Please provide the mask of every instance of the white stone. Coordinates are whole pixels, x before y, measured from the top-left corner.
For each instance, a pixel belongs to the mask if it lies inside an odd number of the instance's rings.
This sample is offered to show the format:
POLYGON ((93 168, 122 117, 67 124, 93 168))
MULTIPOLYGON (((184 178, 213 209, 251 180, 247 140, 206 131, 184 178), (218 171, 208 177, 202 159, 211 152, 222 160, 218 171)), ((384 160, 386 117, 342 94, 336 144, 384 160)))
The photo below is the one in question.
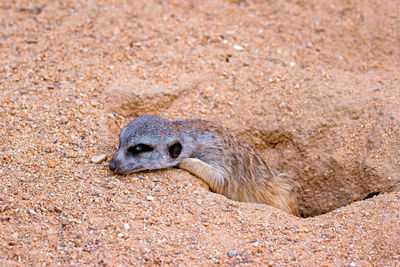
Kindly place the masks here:
POLYGON ((145 198, 149 201, 154 201, 155 200, 154 197, 150 196, 148 196, 145 198))
POLYGON ((238 51, 241 51, 245 49, 241 46, 239 45, 234 45, 234 49, 238 51))
POLYGON ((107 159, 107 155, 105 154, 102 154, 98 155, 92 156, 91 161, 92 163, 99 164, 106 160, 107 159))

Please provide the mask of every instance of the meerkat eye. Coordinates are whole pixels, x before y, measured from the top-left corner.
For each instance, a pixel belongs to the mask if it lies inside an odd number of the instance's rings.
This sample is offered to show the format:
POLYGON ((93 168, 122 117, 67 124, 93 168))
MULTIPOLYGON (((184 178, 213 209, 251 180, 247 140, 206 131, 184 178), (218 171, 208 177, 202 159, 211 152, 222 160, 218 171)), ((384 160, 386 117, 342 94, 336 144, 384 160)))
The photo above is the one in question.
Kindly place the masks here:
POLYGON ((153 150, 153 147, 150 146, 145 144, 139 144, 132 146, 128 148, 128 152, 133 155, 136 155, 145 152, 149 152, 153 150))

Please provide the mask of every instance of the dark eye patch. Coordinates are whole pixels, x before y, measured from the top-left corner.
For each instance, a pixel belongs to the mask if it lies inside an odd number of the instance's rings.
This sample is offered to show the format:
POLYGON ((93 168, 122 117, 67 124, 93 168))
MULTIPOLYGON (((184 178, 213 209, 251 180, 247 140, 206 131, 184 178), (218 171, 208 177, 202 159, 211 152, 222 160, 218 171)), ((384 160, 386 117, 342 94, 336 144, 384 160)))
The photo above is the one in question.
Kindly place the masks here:
POLYGON ((169 148, 169 152, 171 157, 174 159, 178 157, 181 153, 182 149, 182 147, 181 143, 177 141, 178 142, 173 143, 169 148))
POLYGON ((152 146, 144 144, 139 144, 132 146, 128 148, 128 152, 132 155, 137 155, 141 153, 148 152, 152 151, 154 148, 152 146))

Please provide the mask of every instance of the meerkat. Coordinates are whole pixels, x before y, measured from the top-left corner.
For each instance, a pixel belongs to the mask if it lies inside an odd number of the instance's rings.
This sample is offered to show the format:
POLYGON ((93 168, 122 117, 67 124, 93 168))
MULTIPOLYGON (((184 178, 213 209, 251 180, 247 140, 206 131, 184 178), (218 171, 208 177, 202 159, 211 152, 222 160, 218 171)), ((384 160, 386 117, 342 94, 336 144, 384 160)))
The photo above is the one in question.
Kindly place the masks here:
POLYGON ((119 138, 119 147, 109 165, 110 170, 115 173, 126 174, 146 170, 155 170, 177 166, 200 178, 207 183, 212 191, 225 196, 233 200, 244 202, 263 203, 277 208, 294 215, 299 216, 296 198, 293 189, 296 184, 294 180, 286 174, 277 172, 269 167, 250 144, 236 137, 227 130, 211 122, 203 120, 182 120, 170 121, 160 117, 149 115, 145 115, 132 120, 121 132, 119 138))

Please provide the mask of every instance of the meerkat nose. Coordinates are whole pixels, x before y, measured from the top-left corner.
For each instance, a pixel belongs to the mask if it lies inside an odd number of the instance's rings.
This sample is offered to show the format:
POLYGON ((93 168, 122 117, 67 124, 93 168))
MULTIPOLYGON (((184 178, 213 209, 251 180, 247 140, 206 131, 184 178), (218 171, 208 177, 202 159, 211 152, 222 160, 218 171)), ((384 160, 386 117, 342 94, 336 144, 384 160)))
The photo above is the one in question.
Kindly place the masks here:
POLYGON ((109 164, 109 169, 113 172, 115 172, 116 168, 117 170, 117 165, 113 159, 109 164))

